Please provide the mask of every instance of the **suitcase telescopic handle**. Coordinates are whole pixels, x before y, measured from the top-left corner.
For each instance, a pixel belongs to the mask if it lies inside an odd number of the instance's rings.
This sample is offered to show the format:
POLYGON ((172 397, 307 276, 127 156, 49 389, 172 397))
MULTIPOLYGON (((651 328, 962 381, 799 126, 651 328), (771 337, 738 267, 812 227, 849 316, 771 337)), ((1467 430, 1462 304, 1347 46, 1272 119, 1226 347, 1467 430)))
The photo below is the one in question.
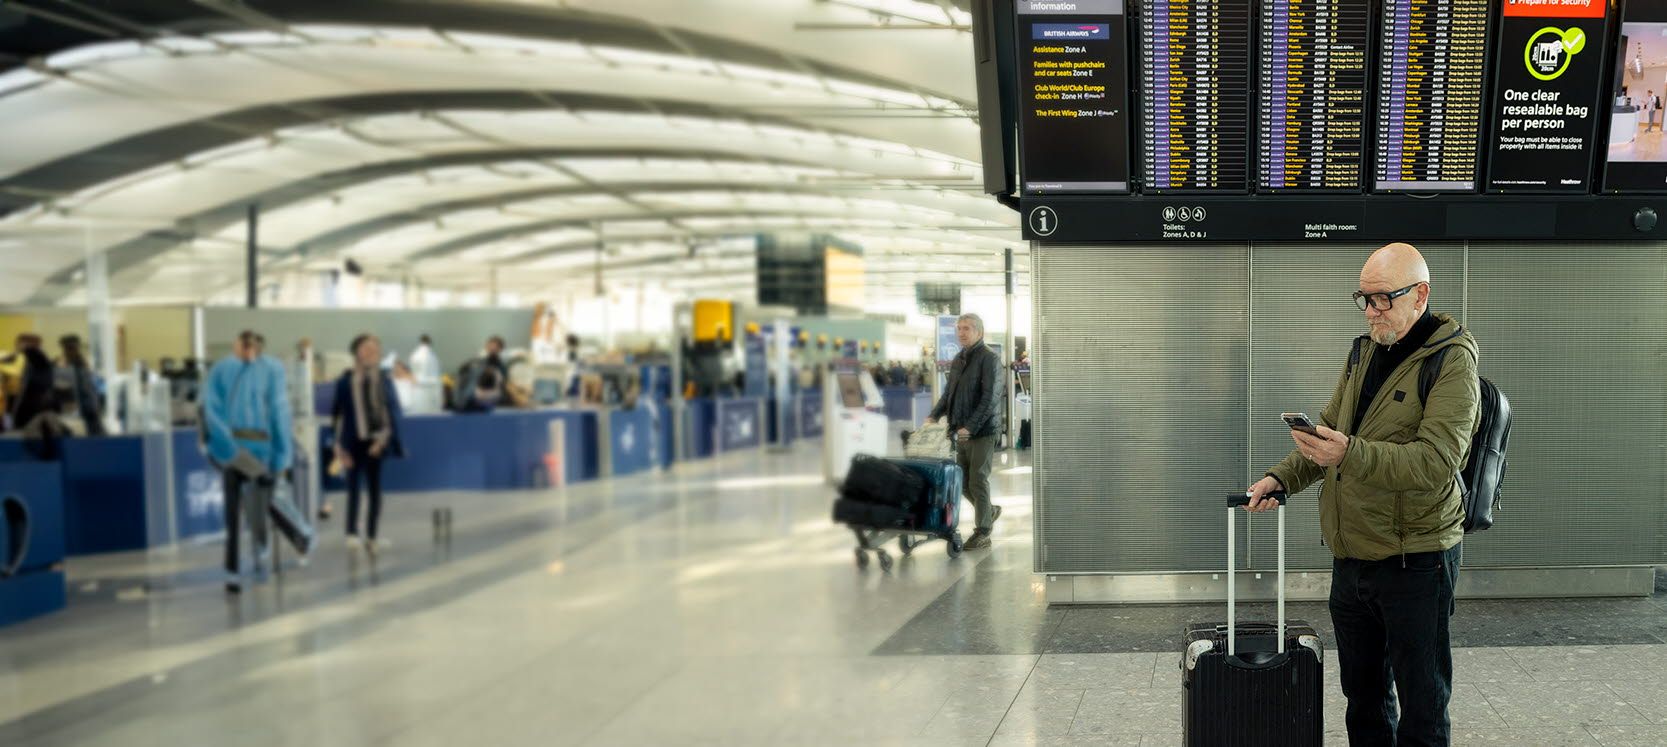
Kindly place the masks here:
MULTIPOLYGON (((1235 565, 1236 547, 1236 514, 1239 508, 1249 505, 1249 493, 1238 493, 1227 495, 1228 557, 1227 573, 1228 599, 1228 656, 1236 656, 1236 569, 1235 565)), ((1263 497, 1278 500, 1277 519, 1277 575, 1278 581, 1277 624, 1276 633, 1278 654, 1284 654, 1286 625, 1285 610, 1285 523, 1284 511, 1289 494, 1283 491, 1274 491, 1263 497)))
MULTIPOLYGON (((1249 493, 1236 493, 1227 495, 1227 505, 1231 507, 1240 507, 1247 506, 1249 502, 1249 493)), ((1276 499, 1281 506, 1285 505, 1288 499, 1288 493, 1284 491, 1274 491, 1265 495, 1263 499, 1276 499)))

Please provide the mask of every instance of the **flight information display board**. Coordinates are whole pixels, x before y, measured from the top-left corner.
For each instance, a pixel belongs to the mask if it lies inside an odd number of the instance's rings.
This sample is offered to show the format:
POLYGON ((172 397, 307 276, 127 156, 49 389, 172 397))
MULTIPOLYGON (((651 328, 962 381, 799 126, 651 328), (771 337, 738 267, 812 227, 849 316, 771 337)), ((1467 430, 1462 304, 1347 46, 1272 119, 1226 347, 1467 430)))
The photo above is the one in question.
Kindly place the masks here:
POLYGON ((1127 38, 1124 0, 1018 0, 1018 35, 1022 38, 1017 59, 1021 72, 1023 191, 1028 194, 1075 192, 1127 192, 1129 180, 1127 38))
POLYGON ((1369 5, 1361 0, 1262 0, 1260 57, 1258 190, 1359 192, 1362 187, 1366 125, 1370 16, 1369 5))
POLYGON ((1140 0, 1140 64, 1143 93, 1141 106, 1144 192, 1245 192, 1249 189, 1250 47, 1252 21, 1249 0, 1140 0))
POLYGON ((1489 0, 1383 0, 1380 26, 1375 190, 1415 192, 1475 192, 1480 163, 1489 6, 1489 0))

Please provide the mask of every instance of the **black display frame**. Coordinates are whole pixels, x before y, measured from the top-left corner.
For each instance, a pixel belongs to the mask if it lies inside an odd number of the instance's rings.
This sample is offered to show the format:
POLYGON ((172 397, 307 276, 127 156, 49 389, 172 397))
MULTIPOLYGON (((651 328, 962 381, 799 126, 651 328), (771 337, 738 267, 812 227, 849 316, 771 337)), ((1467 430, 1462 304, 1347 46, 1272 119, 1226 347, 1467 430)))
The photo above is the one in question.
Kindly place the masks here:
MULTIPOLYGON (((1141 0, 1123 0, 1123 43, 1125 77, 1122 100, 1118 102, 1124 114, 1125 161, 1123 170, 1126 187, 1121 192, 1065 189, 1046 192, 1026 190, 1027 180, 1023 150, 1026 117, 1023 112, 1027 95, 1016 85, 1013 89, 1014 101, 1008 102, 1012 107, 1015 142, 1014 160, 1015 186, 1018 192, 1027 196, 1098 195, 1107 196, 1125 196, 1136 193, 1141 180, 1135 169, 1138 143, 1133 140, 1139 130, 1134 126, 1138 113, 1133 105, 1138 77, 1131 68, 1130 45, 1134 36, 1130 7, 1141 0)), ((995 6, 997 12, 1009 13, 1007 28, 1010 34, 1006 46, 1012 62, 1015 84, 1022 84, 1019 63, 1026 58, 1022 47, 1026 42, 1016 0, 1009 0, 1007 4, 995 6)), ((1061 18, 1073 18, 1079 15, 1062 15, 1061 18)), ((1084 13, 1079 16, 1093 16, 1098 14, 1084 13)))
MULTIPOLYGON (((1554 241, 1661 241, 1667 234, 1657 223, 1667 211, 1667 191, 1603 192, 1608 164, 1601 147, 1592 159, 1592 192, 1584 194, 1489 193, 1484 191, 1492 148, 1485 138, 1480 147, 1476 193, 1373 192, 1367 189, 1375 173, 1376 145, 1365 148, 1361 193, 1273 191, 1254 191, 1260 131, 1253 106, 1249 129, 1253 139, 1246 166, 1253 192, 1149 192, 1143 182, 1144 145, 1138 129, 1144 126, 1141 108, 1130 106, 1127 133, 1130 157, 1130 193, 1016 195, 1013 182, 1022 164, 1018 156, 985 165, 987 190, 1019 213, 1022 238, 1045 243, 1111 246, 1120 243, 1167 244, 1266 242, 1373 245, 1396 241, 1514 241, 1533 244, 1554 241), (1186 221, 1179 220, 1182 208, 1188 208, 1186 221), (989 186, 1005 184, 1003 192, 989 186)), ((1130 102, 1145 94, 1139 69, 1138 1, 1126 4, 1130 102)), ((1501 9, 1496 5, 1490 11, 1486 65, 1490 72, 1484 86, 1484 132, 1492 131, 1491 108, 1497 83, 1492 74, 1499 45, 1494 38, 1501 9)), ((1618 0, 1604 40, 1606 68, 1612 68, 1628 1, 1618 0)), ((1370 0, 1373 24, 1368 64, 1377 71, 1382 0, 1370 0)), ((986 144, 1016 141, 1016 125, 989 132, 994 114, 984 119, 986 144)), ((1000 112, 1002 122, 1011 122, 1016 101, 1003 96, 998 102, 981 101, 981 112, 1000 112)), ((1012 76, 1014 71, 981 59, 980 77, 1012 76)), ((1013 11, 1010 1, 976 0, 975 7, 996 13, 1013 11)), ((1598 125, 1599 134, 1608 132, 1611 111, 1605 107, 1598 125)), ((1377 112, 1374 98, 1368 114, 1368 132, 1375 133, 1377 112)), ((1000 30, 1001 25, 980 14, 973 21, 1000 30)), ((1006 40, 992 40, 1011 49, 1017 35, 1009 30, 1006 40)), ((1261 22, 1261 2, 1253 2, 1253 25, 1261 22)), ((1259 86, 1259 65, 1252 64, 1253 85, 1259 86)))
POLYGON ((1662 240, 1667 231, 1656 224, 1667 211, 1667 195, 1546 195, 1440 194, 1425 196, 1380 193, 1359 195, 1247 195, 1192 194, 1026 197, 1019 201, 1022 234, 1024 239, 1054 243, 1246 241, 1376 244, 1398 241, 1491 240, 1510 241, 1662 240))
MULTIPOLYGON (((1599 126, 1599 136, 1603 138, 1605 155, 1594 154, 1593 190, 1602 195, 1667 195, 1667 184, 1657 187, 1639 187, 1611 188, 1608 182, 1610 177, 1609 169, 1614 163, 1606 157, 1609 130, 1612 124, 1613 106, 1604 108, 1599 126)), ((1634 0, 1617 0, 1614 20, 1605 40, 1607 69, 1614 69, 1618 56, 1625 54, 1617 43, 1625 28, 1628 9, 1634 0)), ((1641 0, 1645 2, 1654 2, 1663 20, 1659 21, 1645 21, 1652 23, 1667 23, 1667 3, 1662 0, 1641 0)), ((1663 90, 1664 100, 1667 100, 1667 90, 1663 90)), ((1667 121, 1666 113, 1663 120, 1667 121)))

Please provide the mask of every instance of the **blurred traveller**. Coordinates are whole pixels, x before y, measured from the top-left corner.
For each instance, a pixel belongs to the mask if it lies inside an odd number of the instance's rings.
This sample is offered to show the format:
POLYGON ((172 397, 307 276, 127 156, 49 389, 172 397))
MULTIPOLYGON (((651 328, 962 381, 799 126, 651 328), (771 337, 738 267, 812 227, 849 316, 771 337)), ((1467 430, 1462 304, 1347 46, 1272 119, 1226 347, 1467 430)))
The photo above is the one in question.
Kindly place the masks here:
POLYGON ((502 357, 505 344, 501 337, 494 335, 487 340, 483 356, 469 361, 460 369, 457 386, 454 396, 454 408, 458 410, 467 410, 470 399, 477 388, 481 387, 483 374, 489 370, 494 371, 493 388, 501 393, 503 385, 508 379, 508 367, 502 357))
POLYGON ((904 387, 909 386, 909 376, 900 361, 892 361, 888 372, 890 385, 896 387, 904 387))
POLYGON ((405 362, 396 360, 390 369, 386 369, 389 375, 398 399, 405 413, 410 414, 410 408, 406 403, 421 400, 422 395, 418 388, 416 377, 412 370, 405 362))
POLYGON ((103 436, 105 431, 95 377, 83 352, 80 338, 72 334, 60 338, 61 357, 57 361, 54 368, 54 385, 58 395, 58 404, 60 411, 66 419, 80 421, 83 434, 91 436, 103 436))
POLYGON ((350 343, 356 365, 338 379, 333 420, 336 437, 335 454, 336 460, 347 468, 348 502, 346 525, 348 548, 367 547, 373 551, 387 549, 390 543, 377 537, 382 504, 381 474, 383 459, 388 456, 403 457, 403 448, 399 438, 400 402, 391 378, 380 366, 382 352, 379 340, 373 335, 361 334, 350 343), (362 539, 358 532, 361 481, 368 490, 369 503, 365 534, 362 539))
POLYGON ((59 417, 58 394, 54 385, 54 369, 49 358, 35 341, 20 349, 19 356, 22 363, 18 376, 20 386, 8 415, 15 429, 20 431, 30 451, 38 458, 44 460, 58 459, 58 440, 69 433, 59 417))
POLYGON ((267 514, 269 500, 278 476, 291 466, 294 449, 291 410, 287 395, 284 367, 261 358, 258 334, 244 330, 233 344, 233 354, 212 367, 202 394, 202 415, 209 458, 224 475, 224 509, 227 532, 225 559, 227 592, 236 593, 241 590, 239 545, 240 515, 245 516, 250 528, 257 571, 262 571, 268 547, 267 514))
POLYGON ((5 414, 0 420, 0 431, 11 429, 20 429, 26 424, 16 421, 13 417, 20 403, 27 365, 26 351, 40 346, 41 338, 35 334, 23 333, 16 336, 13 350, 0 356, 0 413, 5 414), (11 421, 9 426, 5 421, 11 421))
MULTIPOLYGON (((503 383, 495 369, 488 367, 480 373, 473 388, 462 393, 463 399, 459 411, 463 413, 490 413, 499 405, 503 398, 503 383)), ((601 399, 598 393, 597 400, 601 399)))
POLYGON ((957 337, 962 349, 952 361, 944 394, 926 422, 932 424, 945 417, 952 436, 959 444, 957 459, 965 474, 965 496, 974 504, 976 511, 976 531, 965 543, 965 549, 977 549, 989 546, 993 525, 1002 510, 991 502, 989 479, 992 458, 1001 420, 1002 402, 1005 396, 1005 383, 999 358, 985 343, 983 321, 978 315, 969 313, 960 316, 956 324, 957 337))
POLYGON ((423 334, 416 349, 409 355, 410 371, 414 379, 414 389, 416 396, 410 400, 401 400, 409 413, 416 414, 435 414, 441 411, 443 402, 442 365, 432 345, 432 338, 427 334, 423 334))
POLYGON ((1314 436, 1292 430, 1297 448, 1251 488, 1250 511, 1266 511, 1278 505, 1264 495, 1279 488, 1295 494, 1324 479, 1318 507, 1325 542, 1335 556, 1329 605, 1335 628, 1342 687, 1348 701, 1346 721, 1352 745, 1447 745, 1450 734, 1448 708, 1453 680, 1449 627, 1461 557, 1463 509, 1456 474, 1462 467, 1480 417, 1476 342, 1454 317, 1429 311, 1430 270, 1416 248, 1392 243, 1374 253, 1360 274, 1356 303, 1365 313, 1370 332, 1355 342, 1358 357, 1340 376, 1314 436), (1450 347, 1427 398, 1419 395, 1421 365, 1432 353, 1450 347))

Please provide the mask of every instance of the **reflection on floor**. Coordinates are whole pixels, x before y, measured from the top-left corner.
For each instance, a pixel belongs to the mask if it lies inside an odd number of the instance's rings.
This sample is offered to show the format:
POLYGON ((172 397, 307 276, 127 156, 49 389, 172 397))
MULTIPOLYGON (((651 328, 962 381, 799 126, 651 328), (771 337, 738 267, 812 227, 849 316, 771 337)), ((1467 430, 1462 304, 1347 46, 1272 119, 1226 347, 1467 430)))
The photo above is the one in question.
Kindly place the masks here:
POLYGON ((1609 160, 1630 162, 1635 161, 1654 162, 1667 160, 1667 152, 1663 148, 1663 130, 1667 125, 1662 122, 1662 115, 1658 113, 1653 128, 1648 130, 1644 124, 1639 125, 1635 139, 1629 144, 1611 147, 1609 160))
MULTIPOLYGON (((790 455, 740 454, 662 475, 518 494, 397 496, 384 524, 397 547, 374 564, 329 541, 312 563, 228 601, 218 589, 215 546, 192 547, 172 557, 125 556, 74 562, 76 602, 67 613, 0 632, 0 745, 853 745, 1172 745, 1180 735, 1177 632, 1181 623, 1220 616, 1216 606, 1048 609, 1031 565, 1029 478, 1024 462, 997 465, 997 498, 1006 508, 994 548, 950 560, 935 542, 886 572, 853 567, 850 534, 828 523, 829 491, 816 480, 817 453, 803 449, 790 455), (452 506, 457 522, 449 547, 430 540, 429 508, 452 506)), ((1667 744, 1667 635, 1660 598, 1488 607, 1460 604, 1454 719, 1456 744, 1667 744)), ((1327 727, 1341 730, 1343 700, 1328 666, 1327 727)), ((1307 606, 1299 612, 1324 627, 1323 609, 1307 606)))

